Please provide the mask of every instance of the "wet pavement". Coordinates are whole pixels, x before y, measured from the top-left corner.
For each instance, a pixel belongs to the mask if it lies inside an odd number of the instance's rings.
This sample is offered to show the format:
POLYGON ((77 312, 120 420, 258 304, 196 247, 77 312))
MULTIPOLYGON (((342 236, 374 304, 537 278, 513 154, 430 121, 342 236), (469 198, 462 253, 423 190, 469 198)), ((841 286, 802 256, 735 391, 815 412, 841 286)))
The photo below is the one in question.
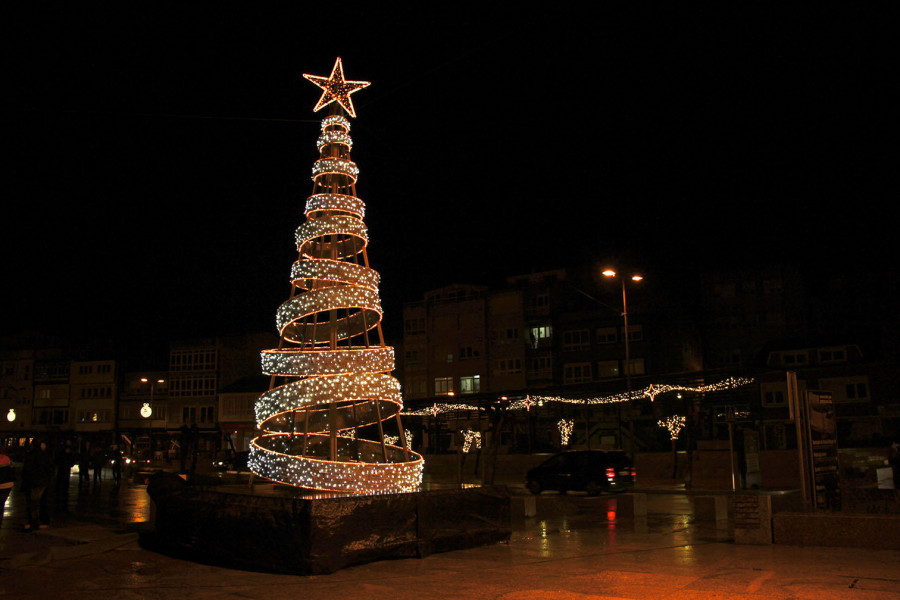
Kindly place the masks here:
MULTIPOLYGON (((108 479, 97 488, 79 489, 73 476, 65 503, 51 504, 51 526, 34 533, 23 533, 23 497, 15 491, 8 500, 0 534, 0 598, 208 599, 350 598, 420 599, 424 598, 511 599, 718 598, 807 598, 900 599, 900 552, 843 548, 735 545, 732 525, 695 522, 688 493, 666 488, 647 489, 647 518, 625 519, 618 515, 616 496, 559 496, 546 493, 539 498, 538 515, 519 523, 509 542, 433 555, 422 559, 389 560, 351 567, 329 575, 303 576, 277 575, 226 569, 179 560, 140 548, 139 530, 150 527, 151 505, 145 486, 125 483, 116 491, 108 479)), ((513 493, 525 495, 524 489, 513 487, 513 493)), ((266 486, 258 486, 257 493, 266 493, 266 486)))

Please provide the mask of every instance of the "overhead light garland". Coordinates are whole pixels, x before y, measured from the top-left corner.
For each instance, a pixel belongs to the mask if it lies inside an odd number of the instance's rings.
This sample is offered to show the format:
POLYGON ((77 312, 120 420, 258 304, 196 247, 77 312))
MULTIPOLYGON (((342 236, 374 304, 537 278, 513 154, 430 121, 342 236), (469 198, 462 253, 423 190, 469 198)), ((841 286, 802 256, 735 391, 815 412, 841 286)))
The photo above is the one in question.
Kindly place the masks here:
MULTIPOLYGON (((645 398, 650 398, 653 402, 658 395, 673 392, 687 391, 701 393, 714 393, 743 387, 754 383, 756 379, 743 377, 731 377, 720 382, 699 386, 691 386, 660 384, 653 384, 641 390, 632 391, 630 398, 634 400, 645 398)), ((574 398, 559 396, 548 396, 528 395, 524 398, 512 400, 505 409, 512 411, 523 410, 529 411, 533 406, 543 407, 545 403, 555 403, 581 405, 597 405, 621 403, 630 400, 627 391, 613 395, 589 398, 574 398)), ((484 411, 483 407, 473 404, 447 403, 434 403, 433 406, 421 409, 405 411, 403 415, 420 416, 436 416, 450 412, 463 411, 484 411)))
POLYGON ((748 385, 756 381, 751 378, 729 378, 718 383, 700 386, 667 385, 663 384, 651 385, 641 390, 632 391, 631 394, 624 392, 608 396, 584 399, 547 396, 532 396, 532 400, 539 400, 545 402, 557 402, 571 404, 584 404, 588 405, 621 403, 642 398, 648 398, 654 401, 657 395, 679 391, 688 391, 700 393, 711 393, 733 389, 748 385))
MULTIPOLYGON (((368 267, 364 203, 356 195, 355 185, 360 169, 348 158, 352 144, 349 121, 338 113, 322 119, 322 132, 317 141, 320 155, 313 168, 314 189, 306 204, 306 220, 297 230, 295 239, 299 255, 291 270, 292 295, 276 310, 276 326, 283 344, 261 353, 262 371, 272 377, 270 389, 261 395, 254 407, 260 433, 251 443, 248 465, 255 474, 271 480, 306 489, 361 494, 378 494, 416 491, 421 483, 423 458, 410 449, 411 433, 402 428, 399 414, 403 407, 399 382, 390 375, 395 363, 393 349, 384 344, 381 328, 382 313, 378 272, 368 267), (377 426, 379 434, 375 440, 361 437, 362 427, 377 426), (382 424, 395 419, 399 436, 384 434, 382 424)), ((339 58, 329 78, 304 75, 324 91, 315 111, 334 102, 355 117, 350 95, 369 83, 345 80, 339 58)))

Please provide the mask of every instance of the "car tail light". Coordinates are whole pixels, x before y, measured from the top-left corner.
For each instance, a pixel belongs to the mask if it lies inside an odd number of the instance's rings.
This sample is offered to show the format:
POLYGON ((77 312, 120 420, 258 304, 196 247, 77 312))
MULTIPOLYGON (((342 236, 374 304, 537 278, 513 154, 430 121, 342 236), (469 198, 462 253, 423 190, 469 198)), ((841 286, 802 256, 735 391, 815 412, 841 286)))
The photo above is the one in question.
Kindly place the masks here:
POLYGON ((607 479, 611 481, 615 479, 615 472, 614 468, 611 468, 611 467, 606 469, 606 473, 607 479))
POLYGON ((636 477, 636 469, 632 467, 630 473, 631 473, 631 477, 634 478, 636 477))

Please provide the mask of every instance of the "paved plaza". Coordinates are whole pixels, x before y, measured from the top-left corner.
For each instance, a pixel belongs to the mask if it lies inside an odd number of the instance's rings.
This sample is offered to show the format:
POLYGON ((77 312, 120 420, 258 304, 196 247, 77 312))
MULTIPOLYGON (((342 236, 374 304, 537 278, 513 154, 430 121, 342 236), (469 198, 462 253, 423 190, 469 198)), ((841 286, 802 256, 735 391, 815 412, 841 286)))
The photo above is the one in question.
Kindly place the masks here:
POLYGON ((518 523, 509 542, 412 559, 390 560, 351 567, 328 575, 304 576, 276 575, 234 570, 184 561, 142 549, 138 534, 150 526, 151 506, 143 485, 124 484, 118 491, 107 480, 99 487, 79 491, 74 477, 65 504, 57 502, 50 527, 34 533, 23 533, 22 495, 12 493, 0 531, 0 598, 189 599, 369 598, 398 600, 431 598, 504 599, 735 598, 900 599, 900 551, 841 548, 735 545, 730 524, 695 523, 688 494, 660 488, 647 490, 647 518, 625 519, 616 514, 616 496, 556 498, 544 493, 538 515, 518 523))

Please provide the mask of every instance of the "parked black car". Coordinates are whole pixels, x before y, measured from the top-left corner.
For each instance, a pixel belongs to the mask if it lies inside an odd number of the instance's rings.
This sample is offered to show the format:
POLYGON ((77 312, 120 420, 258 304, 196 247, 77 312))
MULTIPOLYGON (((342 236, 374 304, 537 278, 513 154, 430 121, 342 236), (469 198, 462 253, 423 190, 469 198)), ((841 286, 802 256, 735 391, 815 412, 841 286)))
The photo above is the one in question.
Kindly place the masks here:
POLYGON ((566 452, 555 455, 537 467, 528 471, 526 478, 527 487, 533 494, 538 494, 544 490, 557 490, 563 493, 571 490, 584 491, 591 495, 596 495, 603 491, 618 492, 624 491, 634 485, 636 473, 629 457, 623 451, 613 451, 585 450, 566 452))

